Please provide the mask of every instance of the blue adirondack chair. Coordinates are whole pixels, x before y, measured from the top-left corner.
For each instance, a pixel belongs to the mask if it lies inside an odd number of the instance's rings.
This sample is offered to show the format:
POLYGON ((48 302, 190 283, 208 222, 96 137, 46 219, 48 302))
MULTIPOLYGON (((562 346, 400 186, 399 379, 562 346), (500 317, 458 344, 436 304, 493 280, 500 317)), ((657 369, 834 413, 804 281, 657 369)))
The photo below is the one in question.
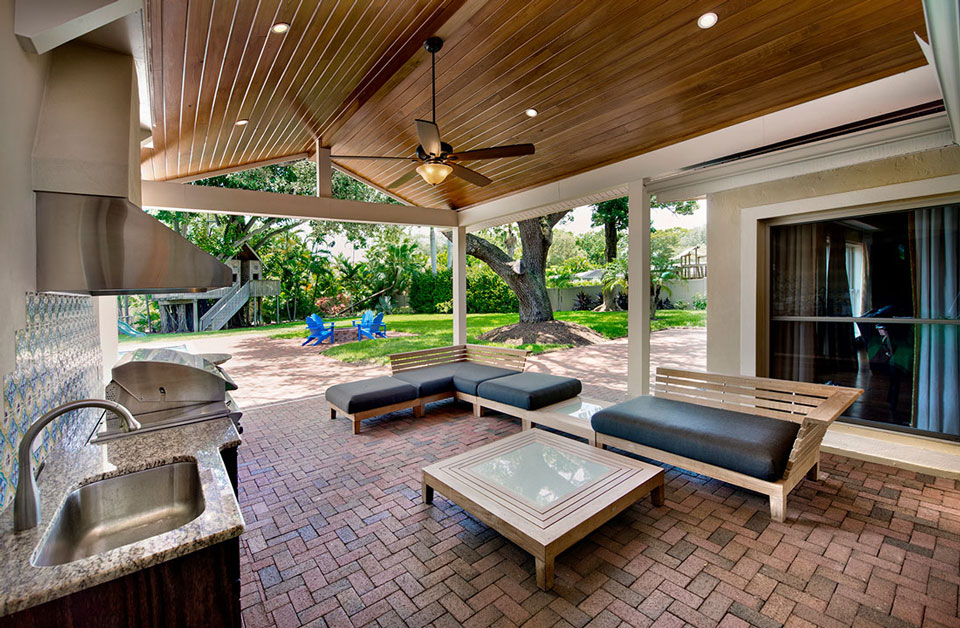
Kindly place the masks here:
POLYGON ((325 339, 330 338, 330 344, 333 345, 334 331, 334 323, 325 324, 320 316, 316 314, 312 314, 306 318, 308 336, 302 347, 314 341, 312 347, 321 344, 325 339))
POLYGON ((377 337, 386 337, 386 327, 382 320, 384 315, 382 312, 373 317, 373 318, 368 324, 364 325, 362 321, 357 325, 358 337, 358 341, 362 341, 364 336, 374 340, 377 337))
POLYGON ((370 310, 366 310, 362 313, 360 321, 351 321, 352 326, 356 328, 362 326, 369 326, 374 316, 374 312, 370 310))

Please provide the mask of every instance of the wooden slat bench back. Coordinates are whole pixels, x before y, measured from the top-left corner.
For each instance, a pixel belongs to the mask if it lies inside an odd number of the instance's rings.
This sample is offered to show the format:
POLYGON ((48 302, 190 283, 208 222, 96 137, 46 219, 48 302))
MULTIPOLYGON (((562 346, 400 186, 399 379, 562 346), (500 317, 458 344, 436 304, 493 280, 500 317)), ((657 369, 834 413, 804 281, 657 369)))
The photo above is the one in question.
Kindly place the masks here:
POLYGON ((467 361, 504 368, 523 371, 529 351, 517 349, 467 344, 463 344, 389 355, 392 374, 413 369, 444 364, 467 361))

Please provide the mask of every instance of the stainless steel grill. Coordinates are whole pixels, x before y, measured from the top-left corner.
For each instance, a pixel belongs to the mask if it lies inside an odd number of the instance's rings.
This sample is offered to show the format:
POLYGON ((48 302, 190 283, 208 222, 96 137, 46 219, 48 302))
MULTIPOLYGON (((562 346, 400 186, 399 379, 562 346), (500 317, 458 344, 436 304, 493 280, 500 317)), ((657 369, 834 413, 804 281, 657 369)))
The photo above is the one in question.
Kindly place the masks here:
MULTIPOLYGON (((190 423, 227 417, 231 418, 241 431, 239 420, 242 414, 228 392, 238 388, 226 372, 211 359, 221 363, 230 356, 221 355, 205 357, 171 349, 138 349, 123 356, 112 369, 112 379, 106 388, 106 398, 126 406, 143 427, 133 433, 142 433, 190 423)), ((97 442, 130 434, 121 431, 117 418, 108 412, 105 424, 92 442, 97 442)))

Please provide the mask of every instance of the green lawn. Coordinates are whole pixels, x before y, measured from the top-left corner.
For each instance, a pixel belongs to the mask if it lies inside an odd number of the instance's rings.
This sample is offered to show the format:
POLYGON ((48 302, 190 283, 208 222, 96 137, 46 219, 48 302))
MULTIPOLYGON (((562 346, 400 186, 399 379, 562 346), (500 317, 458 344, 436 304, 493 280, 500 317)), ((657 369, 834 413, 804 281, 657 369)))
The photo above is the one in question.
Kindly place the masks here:
MULTIPOLYGON (((369 341, 338 344, 326 350, 326 354, 346 362, 353 362, 369 360, 378 363, 385 363, 389 354, 448 345, 452 343, 452 315, 394 315, 385 317, 389 338, 369 341), (389 331, 407 332, 417 335, 406 337, 389 337, 389 331)), ((591 328, 611 339, 623 337, 627 334, 627 312, 554 312, 557 319, 579 323, 591 328)), ((468 341, 472 343, 491 344, 477 340, 477 336, 491 329, 518 322, 518 314, 469 314, 467 322, 468 328, 468 341)), ((657 330, 675 327, 705 327, 705 311, 691 311, 671 310, 659 312, 651 328, 657 330)), ((537 353, 569 346, 552 344, 519 345, 519 347, 537 353)), ((271 335, 277 338, 304 338, 302 327, 295 330, 285 330, 271 335)))
MULTIPOLYGON (((346 362, 353 362, 369 360, 379 363, 385 363, 389 354, 448 345, 452 343, 452 314, 395 315, 385 316, 389 338, 339 344, 327 349, 326 354, 346 362), (416 335, 404 337, 389 337, 389 331, 407 332, 416 335)), ((259 333, 272 331, 270 336, 276 338, 305 338, 303 321, 263 327, 182 334, 153 335, 146 337, 120 337, 120 343, 139 342, 146 340, 185 340, 218 335, 259 333)), ((556 319, 580 323, 611 339, 627 336, 627 312, 605 312, 569 311, 555 313, 556 319)), ((657 312, 657 319, 650 323, 653 331, 676 327, 704 327, 706 323, 706 311, 666 310, 657 312)), ((468 314, 468 341, 472 343, 493 344, 478 341, 477 336, 491 329, 518 322, 518 314, 468 314)), ((537 353, 569 346, 554 344, 532 344, 519 347, 537 353)), ((346 323, 357 318, 332 319, 346 323)))

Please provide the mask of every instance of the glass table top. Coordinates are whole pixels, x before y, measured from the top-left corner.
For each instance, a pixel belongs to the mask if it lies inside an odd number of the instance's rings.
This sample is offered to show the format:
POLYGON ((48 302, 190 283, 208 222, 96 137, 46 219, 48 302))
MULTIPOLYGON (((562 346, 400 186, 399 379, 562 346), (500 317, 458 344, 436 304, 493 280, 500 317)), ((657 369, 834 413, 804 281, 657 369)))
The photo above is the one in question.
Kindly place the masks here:
POLYGON ((574 418, 590 421, 591 417, 605 407, 579 398, 577 398, 564 405, 557 407, 554 412, 570 416, 574 418))
POLYGON ((539 507, 546 507, 610 472, 610 467, 542 443, 534 442, 485 460, 469 467, 470 471, 485 480, 539 507))

